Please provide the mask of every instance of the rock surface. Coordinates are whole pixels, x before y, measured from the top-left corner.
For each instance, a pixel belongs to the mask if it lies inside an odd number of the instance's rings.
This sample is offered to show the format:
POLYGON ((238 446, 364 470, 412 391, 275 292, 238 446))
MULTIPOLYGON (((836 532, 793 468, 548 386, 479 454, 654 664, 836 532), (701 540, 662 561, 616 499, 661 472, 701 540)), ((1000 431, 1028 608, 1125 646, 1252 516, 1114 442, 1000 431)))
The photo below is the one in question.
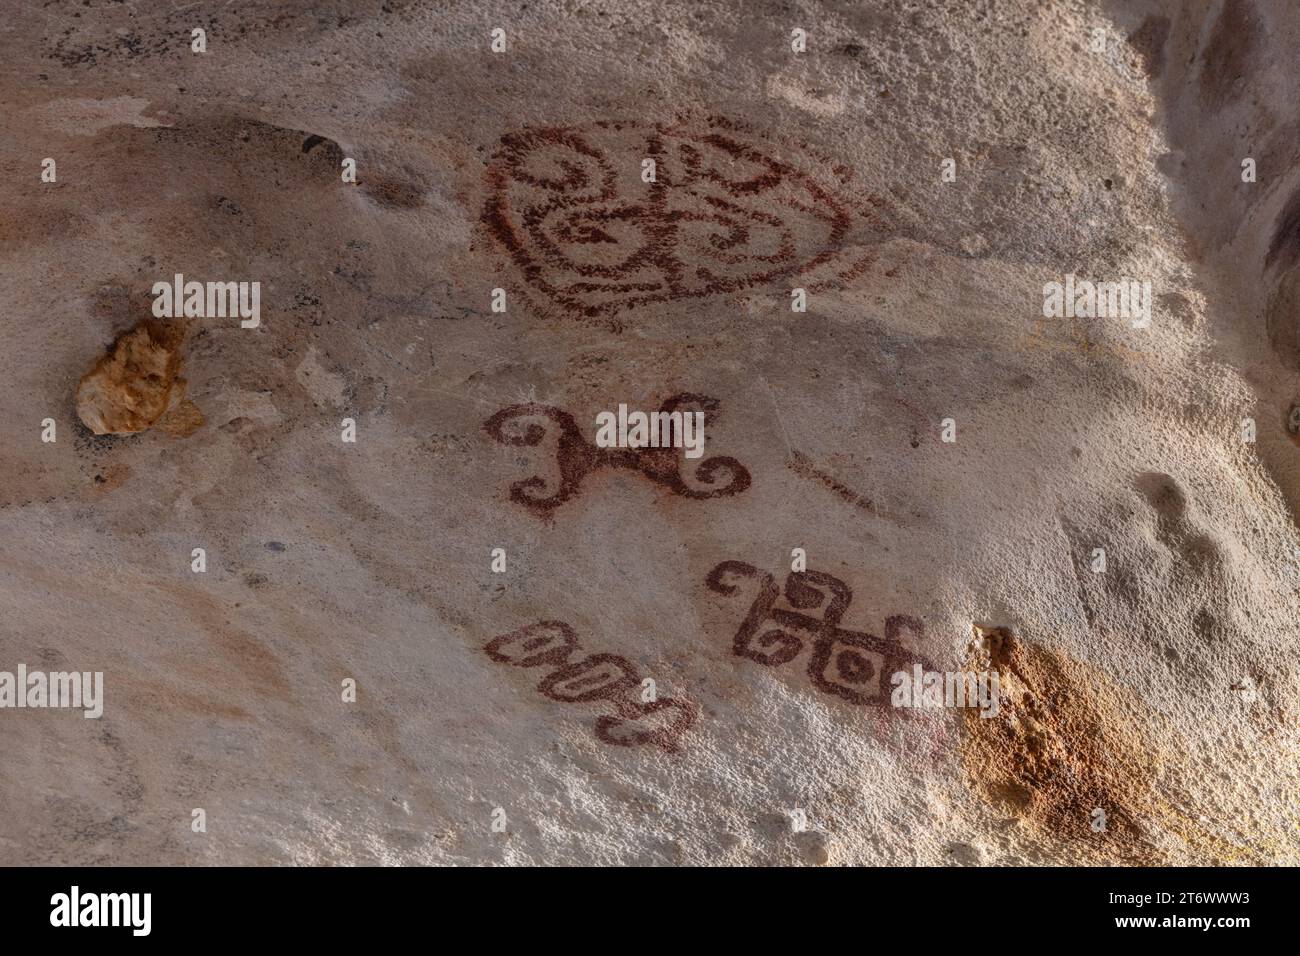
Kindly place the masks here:
POLYGON ((402 0, 255 0, 199 5, 8 3, 0 25, 3 292, 0 670, 103 671, 105 713, 0 709, 0 863, 559 863, 725 864, 1296 863, 1299 440, 1286 426, 1298 392, 1300 12, 1262 1, 752 3, 615 0, 440 4, 402 0), (261 326, 223 317, 183 319, 187 407, 164 395, 176 355, 144 332, 154 283, 174 276, 261 283, 261 326), (919 665, 948 672, 997 667, 1007 676, 1003 712, 897 711, 869 691, 883 671, 919 665), (1152 324, 1043 318, 1044 285, 1067 277, 1150 280, 1156 297, 1152 324), (705 413, 705 456, 594 447, 595 416, 620 406, 705 413))

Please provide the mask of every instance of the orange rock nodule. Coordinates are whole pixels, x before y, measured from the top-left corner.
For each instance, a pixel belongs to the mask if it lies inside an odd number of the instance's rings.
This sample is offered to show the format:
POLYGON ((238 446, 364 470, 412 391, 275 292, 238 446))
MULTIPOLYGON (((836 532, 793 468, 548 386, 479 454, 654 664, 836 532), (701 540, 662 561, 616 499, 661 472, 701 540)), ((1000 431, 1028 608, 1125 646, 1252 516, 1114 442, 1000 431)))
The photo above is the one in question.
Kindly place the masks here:
POLYGON ((180 349, 185 333, 178 327, 147 319, 117 338, 111 349, 79 383, 77 394, 77 412, 83 423, 97 435, 139 433, 152 426, 184 392, 184 381, 177 378, 181 362, 180 349))

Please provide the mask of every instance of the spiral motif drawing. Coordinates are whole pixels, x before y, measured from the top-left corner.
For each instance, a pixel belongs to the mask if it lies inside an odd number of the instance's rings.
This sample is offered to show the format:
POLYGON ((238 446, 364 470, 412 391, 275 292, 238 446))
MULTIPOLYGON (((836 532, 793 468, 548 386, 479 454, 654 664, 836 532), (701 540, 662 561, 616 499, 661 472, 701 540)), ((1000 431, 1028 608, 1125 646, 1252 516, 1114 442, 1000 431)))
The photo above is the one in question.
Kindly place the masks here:
MULTIPOLYGON (((603 467, 630 468, 681 497, 704 499, 739 494, 751 486, 749 471, 732 456, 705 457, 691 471, 689 483, 682 475, 682 450, 673 448, 600 448, 584 439, 572 415, 552 406, 531 403, 508 406, 495 413, 483 426, 488 435, 500 444, 537 447, 553 439, 558 480, 536 475, 515 481, 510 487, 511 500, 545 516, 577 493, 587 473, 603 467)), ((707 396, 684 393, 669 397, 660 408, 661 412, 696 410, 704 411, 706 429, 713 420, 721 403, 707 396)))
POLYGON ((753 287, 816 288, 850 281, 869 266, 882 225, 875 211, 876 197, 846 198, 830 175, 825 182, 770 153, 771 147, 728 122, 718 119, 692 125, 601 121, 581 128, 534 127, 505 135, 487 167, 483 224, 509 257, 528 287, 568 314, 601 320, 638 306, 736 292, 753 287), (654 181, 641 177, 646 160, 654 160, 654 181))

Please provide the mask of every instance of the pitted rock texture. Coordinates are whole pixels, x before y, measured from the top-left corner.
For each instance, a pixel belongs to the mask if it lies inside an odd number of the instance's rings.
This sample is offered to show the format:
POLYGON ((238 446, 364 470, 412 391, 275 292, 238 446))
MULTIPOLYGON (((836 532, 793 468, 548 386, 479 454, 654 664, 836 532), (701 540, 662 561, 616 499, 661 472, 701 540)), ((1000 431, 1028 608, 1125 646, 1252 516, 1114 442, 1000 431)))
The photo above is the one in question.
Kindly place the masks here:
POLYGON ((10 2, 0 12, 0 293, 0 541, 0 667, 104 672, 104 714, 0 709, 0 863, 974 865, 1296 862, 1300 450, 1290 411, 1299 401, 1300 195, 1300 10, 1264 0, 531 0, 235 0, 223 3, 10 2), (1007 705, 997 717, 891 708, 886 670, 902 662, 958 672, 979 660, 1006 670, 1007 705), (659 410, 676 396, 707 412, 703 456, 594 447, 596 415, 620 407, 659 410), (184 347, 150 325, 153 284, 181 274, 195 281, 260 282, 260 325, 223 317, 161 320, 184 347), (1153 322, 1044 318, 1044 285, 1066 278, 1152 283, 1153 322), (977 633, 1006 635, 1000 651, 971 656, 977 633))

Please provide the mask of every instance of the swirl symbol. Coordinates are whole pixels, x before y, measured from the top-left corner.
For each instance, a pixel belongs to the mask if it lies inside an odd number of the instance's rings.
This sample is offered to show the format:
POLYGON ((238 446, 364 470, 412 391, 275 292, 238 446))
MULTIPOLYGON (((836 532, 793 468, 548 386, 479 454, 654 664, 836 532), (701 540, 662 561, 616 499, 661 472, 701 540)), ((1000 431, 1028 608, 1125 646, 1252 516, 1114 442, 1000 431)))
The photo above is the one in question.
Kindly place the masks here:
POLYGON ((503 247, 529 287, 553 304, 581 317, 603 319, 641 305, 715 295, 782 283, 811 290, 856 278, 874 259, 866 233, 882 226, 871 206, 876 198, 857 204, 792 164, 775 158, 724 120, 701 125, 600 122, 581 128, 531 128, 505 135, 486 169, 487 196, 481 218, 490 235, 503 247), (655 175, 648 181, 640 174, 651 159, 655 175))
MULTIPOLYGON (((743 493, 752 484, 749 472, 736 458, 716 455, 700 461, 691 472, 691 483, 686 480, 679 450, 671 447, 621 448, 599 448, 585 440, 571 414, 553 406, 532 403, 507 406, 494 414, 483 426, 489 437, 504 445, 536 447, 553 440, 556 480, 538 474, 512 482, 509 499, 543 516, 576 495, 587 473, 605 467, 631 468, 677 495, 697 500, 743 493)), ((665 400, 659 412, 668 415, 695 407, 704 414, 706 425, 715 420, 720 403, 712 397, 682 392, 665 400)))

